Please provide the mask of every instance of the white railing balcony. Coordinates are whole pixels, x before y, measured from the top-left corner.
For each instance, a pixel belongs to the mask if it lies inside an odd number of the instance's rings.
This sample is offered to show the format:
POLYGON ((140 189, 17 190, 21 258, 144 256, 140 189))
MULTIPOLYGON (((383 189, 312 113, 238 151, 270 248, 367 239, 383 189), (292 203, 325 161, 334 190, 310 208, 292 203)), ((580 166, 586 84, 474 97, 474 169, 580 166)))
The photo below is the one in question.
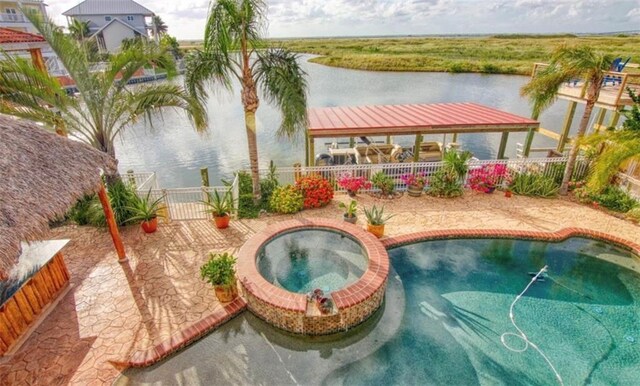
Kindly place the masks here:
POLYGON ((11 23, 23 23, 27 22, 27 19, 21 14, 14 14, 0 13, 0 22, 11 23))

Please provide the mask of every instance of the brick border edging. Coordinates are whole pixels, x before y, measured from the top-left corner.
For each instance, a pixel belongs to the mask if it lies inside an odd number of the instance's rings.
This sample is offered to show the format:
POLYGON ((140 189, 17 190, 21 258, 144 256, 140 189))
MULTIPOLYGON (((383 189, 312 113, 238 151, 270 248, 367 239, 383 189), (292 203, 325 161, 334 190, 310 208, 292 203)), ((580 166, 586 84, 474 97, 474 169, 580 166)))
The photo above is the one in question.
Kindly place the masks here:
MULTIPOLYGON (((289 292, 270 283, 259 273, 256 264, 256 254, 265 243, 284 233, 304 229, 327 229, 337 231, 348 235, 359 243, 367 255, 368 263, 367 269, 357 281, 346 287, 330 293, 334 303, 340 312, 344 311, 368 300, 382 287, 386 285, 389 268, 389 259, 386 249, 380 240, 359 226, 343 221, 324 218, 301 218, 281 222, 269 227, 250 238, 241 248, 237 255, 237 271, 243 288, 246 292, 248 307, 255 314, 273 324, 266 315, 262 315, 256 307, 252 307, 252 301, 256 301, 287 313, 297 314, 302 318, 306 314, 307 306, 307 295, 289 292)), ((285 326, 286 323, 276 323, 278 327, 297 333, 301 333, 285 326)))
POLYGON ((640 244, 626 240, 622 238, 602 232, 584 228, 571 227, 549 232, 537 231, 514 230, 492 229, 455 229, 419 232, 411 234, 391 237, 381 240, 386 249, 390 249, 421 241, 454 239, 467 238, 497 238, 534 240, 556 242, 560 242, 572 237, 581 237, 610 242, 617 246, 627 250, 640 257, 640 244))
POLYGON ((226 304, 204 318, 184 329, 177 331, 168 339, 160 343, 145 350, 138 350, 131 355, 128 361, 123 362, 115 361, 110 361, 115 367, 146 367, 156 363, 177 351, 187 346, 212 330, 217 328, 237 315, 241 312, 245 310, 247 305, 244 299, 239 296, 234 300, 226 304))

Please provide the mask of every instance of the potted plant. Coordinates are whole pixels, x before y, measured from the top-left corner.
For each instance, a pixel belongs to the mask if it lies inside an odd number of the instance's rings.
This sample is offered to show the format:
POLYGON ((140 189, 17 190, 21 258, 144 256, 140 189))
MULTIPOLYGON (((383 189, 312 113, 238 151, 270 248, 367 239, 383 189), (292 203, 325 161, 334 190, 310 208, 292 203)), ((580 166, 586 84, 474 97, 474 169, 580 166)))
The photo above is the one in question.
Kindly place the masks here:
POLYGON ((357 221, 356 211, 357 209, 357 203, 355 200, 351 200, 348 206, 343 202, 339 202, 339 207, 345 210, 345 211, 343 215, 343 220, 350 223, 355 224, 357 221))
POLYGON ((393 178, 382 171, 379 171, 372 176, 371 181, 374 187, 380 190, 381 196, 387 198, 391 198, 394 193, 395 189, 395 182, 393 178))
POLYGON ((508 181, 510 174, 506 164, 486 164, 479 168, 471 170, 469 173, 468 183, 471 189, 480 192, 489 193, 493 193, 498 185, 504 181, 508 186, 508 181))
POLYGON ((377 208, 374 204, 370 209, 364 208, 364 211, 367 218, 367 230, 376 236, 376 237, 381 238, 384 234, 384 227, 386 222, 395 215, 384 215, 384 206, 377 208))
POLYGON ((234 210, 233 200, 230 189, 223 194, 220 194, 216 189, 211 193, 207 193, 207 200, 201 202, 207 207, 204 211, 213 215, 215 224, 218 229, 223 229, 229 227, 230 217, 234 210))
POLYGON ((356 177, 353 176, 349 173, 345 173, 338 178, 338 184, 341 188, 346 189, 349 196, 354 198, 360 189, 371 189, 371 183, 364 176, 356 177))
POLYGON ((136 196, 132 201, 132 206, 128 206, 127 209, 134 215, 127 220, 127 222, 141 221, 141 226, 144 232, 148 234, 157 231, 158 216, 163 217, 159 214, 165 194, 154 200, 151 197, 151 188, 147 193, 145 197, 136 196))
POLYGON ((401 176, 401 180, 407 185, 407 191, 408 195, 414 197, 418 197, 422 195, 426 182, 425 173, 418 173, 414 174, 410 172, 409 174, 405 174, 401 176))
POLYGON ((213 285, 216 296, 221 302, 229 302, 235 299, 238 295, 234 265, 237 259, 232 255, 226 252, 221 254, 209 253, 209 260, 201 267, 200 271, 202 279, 213 285))

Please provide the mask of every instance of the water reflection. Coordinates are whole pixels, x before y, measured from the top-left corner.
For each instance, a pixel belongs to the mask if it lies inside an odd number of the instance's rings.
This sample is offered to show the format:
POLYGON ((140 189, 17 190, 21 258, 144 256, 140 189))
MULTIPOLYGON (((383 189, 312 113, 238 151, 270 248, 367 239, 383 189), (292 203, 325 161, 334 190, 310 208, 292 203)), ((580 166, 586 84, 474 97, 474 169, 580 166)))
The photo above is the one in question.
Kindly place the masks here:
MULTIPOLYGON (((247 148, 242 106, 237 86, 234 94, 213 94, 208 103, 210 135, 202 136, 194 132, 183 113, 176 111, 166 111, 153 128, 148 128, 143 121, 124 134, 116 149, 122 170, 156 171, 163 186, 172 187, 198 186, 200 180, 198 168, 208 166, 213 184, 223 178, 228 178, 235 170, 248 167, 247 148)), ((519 89, 529 78, 520 76, 466 74, 373 72, 333 68, 306 62, 309 56, 304 56, 303 68, 309 73, 309 106, 316 107, 348 105, 459 102, 475 102, 529 117, 530 111, 527 101, 519 96, 519 89)), ((279 139, 275 136, 280 120, 277 111, 263 101, 257 113, 260 166, 266 168, 271 159, 280 167, 303 161, 304 147, 301 138, 296 142, 279 139)), ((459 137, 459 142, 481 159, 496 157, 501 134, 470 134, 459 137)), ((556 129, 560 126, 567 103, 560 101, 542 116, 542 127, 556 129)), ((507 149, 507 156, 514 157, 516 142, 523 142, 524 134, 511 134, 507 149)), ((554 142, 537 135, 534 147, 552 146, 554 142)), ((399 137, 395 140, 402 145, 412 145, 412 137, 399 137)), ((316 141, 316 148, 319 152, 329 140, 316 141)), ((442 135, 427 136, 427 140, 442 140, 442 135)), ((576 117, 580 117, 581 111, 576 111, 576 117)))

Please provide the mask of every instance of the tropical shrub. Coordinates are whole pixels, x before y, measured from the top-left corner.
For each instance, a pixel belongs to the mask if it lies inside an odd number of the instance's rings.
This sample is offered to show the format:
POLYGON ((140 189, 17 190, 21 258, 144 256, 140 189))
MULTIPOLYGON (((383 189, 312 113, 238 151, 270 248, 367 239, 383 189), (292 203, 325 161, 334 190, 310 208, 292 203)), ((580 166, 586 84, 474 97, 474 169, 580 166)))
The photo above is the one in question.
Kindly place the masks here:
POLYGON ((300 178, 296 182, 296 188, 300 190, 304 198, 303 207, 306 209, 324 207, 333 199, 334 193, 333 187, 330 182, 318 175, 311 175, 300 178))
MULTIPOLYGON (((239 191, 238 214, 238 218, 257 218, 259 215, 262 208, 261 205, 256 205, 253 196, 253 191, 252 178, 250 174, 240 170, 237 174, 239 181, 239 191)), ((268 200, 263 206, 268 209, 268 200)))
MULTIPOLYGON (((131 219, 136 216, 134 208, 138 202, 138 197, 133 187, 126 184, 120 179, 117 179, 108 186, 108 195, 117 225, 121 226, 136 221, 131 219)), ((77 202, 67 214, 67 218, 79 225, 106 226, 106 220, 101 203, 96 195, 90 195, 84 197, 77 202)))
POLYGON ((268 209, 269 205, 268 204, 270 199, 273 192, 279 185, 276 167, 272 160, 269 167, 269 171, 266 178, 260 180, 261 194, 261 205, 263 209, 268 209))
POLYGON ((213 285, 230 285, 234 283, 235 275, 234 265, 236 262, 236 258, 232 255, 226 252, 222 254, 217 254, 209 253, 209 260, 203 265, 201 267, 200 271, 202 279, 213 285))
POLYGON ((505 164, 487 164, 479 168, 471 170, 469 173, 468 183, 470 188, 479 192, 489 192, 496 188, 500 184, 504 182, 509 183, 509 170, 505 164))
POLYGON ((628 192, 617 186, 611 185, 606 187, 601 193, 594 192, 590 192, 589 197, 592 201, 604 207, 617 212, 627 212, 639 206, 639 202, 631 196, 630 196, 628 192))
POLYGON ((540 173, 532 172, 516 173, 509 186, 512 192, 519 195, 542 197, 552 197, 557 195, 561 183, 556 181, 552 177, 548 177, 540 173))
POLYGON ((287 185, 283 186, 280 186, 275 189, 269 201, 270 209, 275 212, 279 213, 288 214, 297 213, 303 209, 304 201, 304 197, 301 191, 295 185, 287 185))
POLYGON ((67 214, 67 218, 73 222, 79 225, 106 226, 106 220, 103 209, 96 195, 87 195, 77 201, 75 205, 71 208, 67 214))
POLYGON ((374 187, 380 190, 383 195, 390 195, 394 193, 395 187, 395 182, 393 178, 387 175, 383 171, 379 171, 372 176, 371 181, 374 187))
POLYGON ((357 195, 360 189, 371 189, 371 182, 366 179, 366 177, 360 176, 357 177, 352 175, 351 173, 346 173, 341 175, 338 179, 338 185, 342 188, 352 192, 357 195))
POLYGON ((443 165, 430 179, 427 194, 438 197, 458 197, 464 193, 462 180, 468 170, 468 161, 472 156, 470 152, 466 151, 460 152, 449 150, 444 152, 443 161, 443 165))

